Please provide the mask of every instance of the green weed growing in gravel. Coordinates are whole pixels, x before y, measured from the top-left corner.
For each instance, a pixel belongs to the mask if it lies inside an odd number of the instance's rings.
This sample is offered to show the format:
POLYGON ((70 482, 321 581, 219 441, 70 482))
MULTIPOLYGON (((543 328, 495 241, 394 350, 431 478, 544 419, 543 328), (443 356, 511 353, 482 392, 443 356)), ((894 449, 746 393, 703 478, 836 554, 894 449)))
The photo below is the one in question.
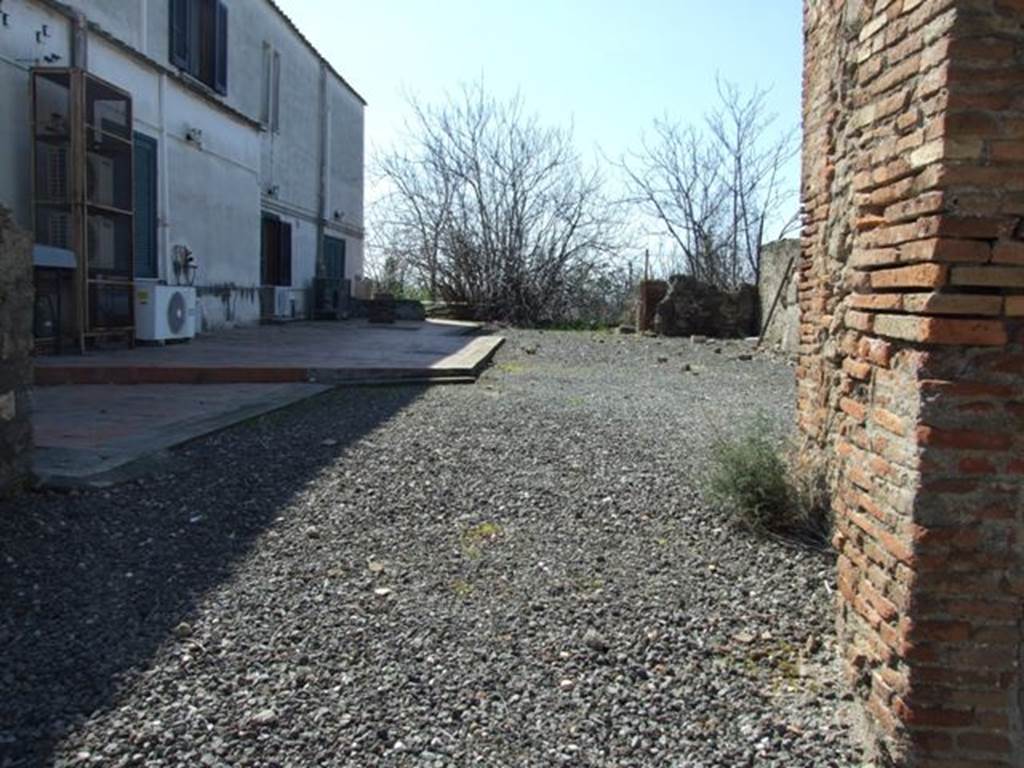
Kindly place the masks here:
POLYGON ((474 586, 465 580, 463 579, 456 579, 452 584, 452 590, 457 597, 464 599, 469 598, 475 590, 474 586))
POLYGON ((469 557, 474 558, 479 557, 483 546, 502 535, 503 531, 502 527, 496 523, 487 521, 471 527, 463 531, 461 539, 463 552, 469 557))
POLYGON ((788 448, 768 419, 758 418, 739 437, 719 439, 712 447, 712 465, 707 481, 707 494, 712 503, 728 514, 740 525, 761 534, 778 534, 815 543, 825 542, 831 528, 826 495, 821 477, 809 467, 800 464, 795 451, 788 448))

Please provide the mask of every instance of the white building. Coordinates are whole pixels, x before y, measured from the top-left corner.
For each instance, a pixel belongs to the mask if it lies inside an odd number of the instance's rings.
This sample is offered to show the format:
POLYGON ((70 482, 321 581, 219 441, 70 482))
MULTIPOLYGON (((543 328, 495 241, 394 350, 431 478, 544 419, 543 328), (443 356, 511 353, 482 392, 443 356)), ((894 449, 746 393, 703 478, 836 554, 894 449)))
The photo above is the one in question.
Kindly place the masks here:
MULTIPOLYGON (((104 278, 101 259, 121 263, 113 250, 129 242, 136 287, 146 280, 195 285, 198 331, 257 322, 276 296, 278 313, 308 314, 314 276, 361 278, 363 254, 364 101, 319 54, 271 0, 0 0, 0 203, 13 210, 18 224, 35 230, 36 243, 90 251, 89 280, 104 278), (33 73, 41 68, 73 68, 114 86, 131 98, 127 114, 112 97, 101 116, 100 101, 81 86, 82 142, 76 151, 84 158, 82 208, 79 243, 53 242, 65 209, 44 200, 49 189, 73 186, 74 167, 55 163, 45 130, 71 132, 57 102, 69 102, 58 74, 49 82, 33 86, 33 73), (103 152, 122 138, 129 164, 118 167, 117 151, 103 152)), ((96 300, 116 314, 123 297, 111 293, 96 300)))

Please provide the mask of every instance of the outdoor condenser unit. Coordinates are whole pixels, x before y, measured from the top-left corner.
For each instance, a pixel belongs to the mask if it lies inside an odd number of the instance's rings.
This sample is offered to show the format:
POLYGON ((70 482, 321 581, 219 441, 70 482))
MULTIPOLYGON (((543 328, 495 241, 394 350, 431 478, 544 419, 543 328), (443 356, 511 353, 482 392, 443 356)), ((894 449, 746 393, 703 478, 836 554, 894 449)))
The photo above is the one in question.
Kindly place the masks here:
POLYGON ((296 316, 296 309, 293 289, 288 286, 264 286, 261 290, 260 296, 261 310, 261 316, 266 319, 280 320, 291 319, 296 316))
POLYGON ((103 270, 113 270, 116 266, 116 237, 114 221, 109 218, 101 216, 93 216, 88 219, 87 226, 87 244, 90 267, 103 270))
POLYGON ((88 201, 103 205, 114 205, 114 160, 94 153, 89 153, 87 157, 86 179, 88 201))
POLYGON ((190 286, 172 286, 140 281, 135 282, 135 335, 138 340, 159 341, 191 339, 195 335, 196 319, 196 295, 195 288, 190 286))

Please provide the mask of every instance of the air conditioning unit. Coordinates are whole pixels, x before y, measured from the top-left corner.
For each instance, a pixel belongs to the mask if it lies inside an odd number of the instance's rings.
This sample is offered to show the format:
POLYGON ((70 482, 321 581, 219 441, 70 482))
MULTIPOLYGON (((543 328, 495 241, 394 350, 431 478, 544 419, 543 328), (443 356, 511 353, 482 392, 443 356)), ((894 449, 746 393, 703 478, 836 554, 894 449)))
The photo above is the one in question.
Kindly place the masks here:
POLYGON ((90 202, 102 205, 114 205, 114 160, 94 153, 87 153, 86 177, 87 197, 90 202))
POLYGON ((327 319, 338 320, 346 318, 349 312, 350 281, 341 279, 322 277, 316 277, 313 281, 313 314, 315 319, 327 319))
POLYGON ((195 288, 190 286, 171 286, 148 282, 135 281, 135 335, 138 340, 159 341, 191 339, 195 335, 196 319, 196 295, 195 288))
POLYGON ((39 190, 40 196, 48 200, 62 201, 68 199, 68 167, 69 151, 67 147, 40 143, 37 146, 40 167, 38 177, 41 189, 39 190))
POLYGON ((293 289, 288 286, 262 286, 260 294, 261 318, 272 320, 281 320, 294 319, 297 315, 295 298, 293 289))
POLYGON ((46 217, 45 233, 46 241, 44 244, 64 249, 70 248, 72 244, 71 237, 71 214, 66 212, 51 210, 46 217))
POLYGON ((89 216, 87 223, 87 246, 88 262, 90 269, 105 271, 113 271, 116 267, 116 241, 114 221, 109 218, 98 216, 89 216))

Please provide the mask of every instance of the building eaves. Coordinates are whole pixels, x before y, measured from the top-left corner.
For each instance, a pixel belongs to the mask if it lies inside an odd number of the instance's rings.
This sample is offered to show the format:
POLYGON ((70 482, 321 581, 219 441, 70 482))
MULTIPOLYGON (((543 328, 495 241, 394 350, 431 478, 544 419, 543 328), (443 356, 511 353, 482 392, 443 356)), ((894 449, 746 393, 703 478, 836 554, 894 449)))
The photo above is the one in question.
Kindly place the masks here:
MULTIPOLYGON (((250 127, 260 130, 262 126, 259 122, 221 100, 214 93, 190 78, 164 65, 141 52, 103 28, 95 22, 85 19, 88 31, 102 38, 133 59, 166 75, 216 108, 250 127)), ((60 13, 74 22, 78 13, 75 9, 57 0, 42 0, 43 4, 60 13)))
POLYGON ((352 85, 348 83, 345 79, 316 48, 301 31, 288 15, 283 11, 275 0, 266 0, 269 4, 286 23, 298 37, 326 68, 348 91, 358 99, 363 106, 367 106, 367 102, 352 85))

